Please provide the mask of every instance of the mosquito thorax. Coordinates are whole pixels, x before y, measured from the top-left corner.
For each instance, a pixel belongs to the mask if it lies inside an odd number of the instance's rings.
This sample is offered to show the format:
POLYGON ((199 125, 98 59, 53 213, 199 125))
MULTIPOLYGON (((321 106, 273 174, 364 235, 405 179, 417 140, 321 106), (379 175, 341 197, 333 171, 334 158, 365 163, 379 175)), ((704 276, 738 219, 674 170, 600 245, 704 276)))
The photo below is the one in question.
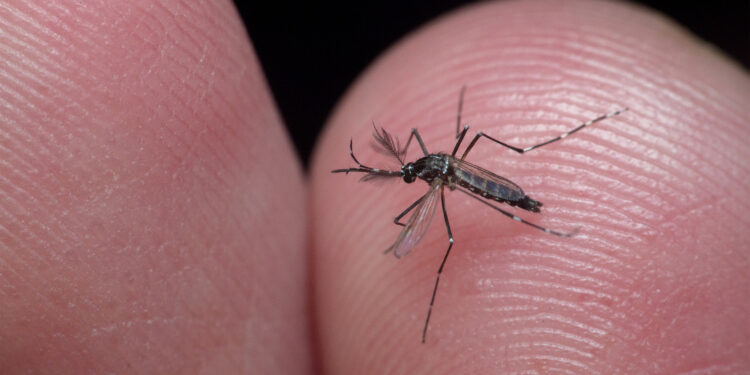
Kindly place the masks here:
POLYGON ((411 162, 401 166, 401 173, 403 177, 403 180, 407 183, 411 183, 415 181, 417 177, 417 174, 414 167, 414 164, 411 162))

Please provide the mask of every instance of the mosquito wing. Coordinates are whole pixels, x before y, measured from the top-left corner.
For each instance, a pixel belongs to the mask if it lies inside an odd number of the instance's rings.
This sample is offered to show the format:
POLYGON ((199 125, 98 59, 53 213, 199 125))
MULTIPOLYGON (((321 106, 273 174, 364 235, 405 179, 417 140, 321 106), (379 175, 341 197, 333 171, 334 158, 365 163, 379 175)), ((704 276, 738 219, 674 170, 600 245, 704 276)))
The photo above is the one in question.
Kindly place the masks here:
POLYGON ((507 201, 518 201, 525 198, 525 194, 521 187, 509 180, 483 168, 461 159, 455 158, 451 158, 450 162, 455 172, 457 178, 466 182, 467 187, 472 187, 486 191, 491 194, 507 201))
POLYGON ((414 247, 419 243, 426 233, 434 217, 437 205, 439 190, 440 192, 441 182, 436 180, 431 186, 429 191, 423 197, 420 203, 414 209, 414 211, 393 245, 387 251, 393 251, 396 258, 401 258, 409 254, 414 247))

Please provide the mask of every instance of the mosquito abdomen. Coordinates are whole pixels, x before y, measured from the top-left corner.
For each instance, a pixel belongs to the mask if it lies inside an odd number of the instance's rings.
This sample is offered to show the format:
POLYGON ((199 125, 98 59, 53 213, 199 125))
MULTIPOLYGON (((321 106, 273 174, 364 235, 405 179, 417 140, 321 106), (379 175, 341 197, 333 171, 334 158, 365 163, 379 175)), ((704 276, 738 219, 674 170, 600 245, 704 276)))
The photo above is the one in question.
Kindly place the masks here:
POLYGON ((457 179, 456 183, 463 187, 468 189, 472 192, 483 197, 501 202, 513 203, 521 201, 526 197, 523 192, 494 182, 460 169, 457 169, 453 171, 457 179))
POLYGON ((540 207, 544 205, 540 202, 535 200, 527 196, 524 197, 524 198, 518 201, 517 206, 520 208, 533 212, 540 212, 539 206, 540 207))

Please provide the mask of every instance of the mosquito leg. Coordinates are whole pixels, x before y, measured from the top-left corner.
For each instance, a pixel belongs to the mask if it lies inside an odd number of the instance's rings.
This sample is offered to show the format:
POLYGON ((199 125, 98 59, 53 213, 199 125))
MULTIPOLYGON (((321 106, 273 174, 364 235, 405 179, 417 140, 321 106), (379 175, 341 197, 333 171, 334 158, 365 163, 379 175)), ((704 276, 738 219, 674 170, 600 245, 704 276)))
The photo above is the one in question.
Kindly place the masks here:
POLYGON ((395 171, 383 170, 366 166, 360 163, 354 155, 353 153, 352 140, 350 140, 350 155, 357 165, 357 168, 349 168, 332 170, 331 173, 340 173, 361 172, 369 174, 363 178, 368 179, 373 176, 392 177, 397 177, 401 175, 401 171, 395 171))
POLYGON ((428 156, 429 154, 423 141, 421 137, 416 128, 412 128, 411 133, 408 139, 406 144, 402 150, 405 153, 412 140, 412 138, 416 137, 421 149, 425 156, 428 156))
POLYGON ((454 240, 450 226, 445 206, 444 191, 444 186, 441 186, 441 202, 445 224, 449 238, 449 245, 437 273, 437 275, 427 314, 423 331, 422 340, 423 345, 426 339, 426 335, 431 315, 435 300, 439 282, 442 272, 449 255, 454 242, 454 240))
POLYGON ((505 143, 491 137, 481 132, 477 133, 466 149, 461 157, 463 160, 479 139, 479 138, 484 137, 500 145, 510 149, 520 154, 522 154, 560 140, 588 126, 600 121, 620 114, 628 110, 628 108, 623 108, 616 111, 605 114, 581 124, 574 128, 556 137, 535 145, 529 147, 523 148, 516 147, 505 143))
POLYGON ((407 225, 398 221, 420 203, 424 200, 425 196, 422 196, 416 201, 409 206, 409 207, 396 217, 395 217, 393 221, 395 225, 404 226, 407 225))
POLYGON ((464 127, 463 131, 459 131, 461 119, 463 99, 466 88, 465 84, 461 89, 459 98, 456 127, 456 137, 457 141, 451 154, 451 156, 455 157, 457 151, 463 139, 469 128, 468 124, 464 127))
POLYGON ((333 170, 332 173, 344 173, 348 174, 350 172, 370 172, 376 170, 372 168, 364 165, 360 163, 354 155, 353 150, 353 140, 350 139, 350 157, 354 160, 357 165, 357 168, 353 168, 339 169, 333 170))
POLYGON ((369 167, 361 164, 353 154, 352 142, 350 139, 350 155, 357 165, 357 167, 353 168, 337 169, 330 171, 333 173, 343 173, 347 174, 351 172, 361 172, 367 174, 360 181, 366 181, 373 178, 382 177, 401 177, 401 171, 392 171, 369 167))
MULTIPOLYGON (((466 86, 464 85, 461 89, 459 97, 456 126, 456 138, 459 139, 453 152, 452 155, 455 156, 456 151, 463 137, 468 129, 468 124, 462 132, 459 131, 462 113, 463 101, 466 86)), ((407 149, 413 137, 417 136, 416 137, 425 156, 430 155, 426 148, 416 128, 413 128, 409 138, 403 150, 407 149)))
POLYGON ((462 111, 462 107, 464 95, 466 88, 465 84, 461 89, 459 97, 457 116, 456 127, 456 138, 459 138, 459 130, 461 121, 462 111))
POLYGON ((373 169, 360 163, 354 155, 353 150, 353 141, 354 140, 350 139, 350 156, 355 162, 358 166, 359 168, 368 169, 373 169))
POLYGON ((469 191, 461 187, 457 187, 457 189, 475 199, 489 206, 498 211, 504 215, 514 220, 530 226, 540 230, 547 233, 560 237, 571 237, 578 232, 578 228, 576 228, 570 232, 561 232, 555 231, 545 227, 540 226, 531 222, 525 220, 502 209, 483 199, 482 199, 469 191))
POLYGON ((457 135, 457 141, 451 154, 451 156, 455 157, 457 151, 469 128, 469 127, 468 123, 461 132, 461 133, 457 135))

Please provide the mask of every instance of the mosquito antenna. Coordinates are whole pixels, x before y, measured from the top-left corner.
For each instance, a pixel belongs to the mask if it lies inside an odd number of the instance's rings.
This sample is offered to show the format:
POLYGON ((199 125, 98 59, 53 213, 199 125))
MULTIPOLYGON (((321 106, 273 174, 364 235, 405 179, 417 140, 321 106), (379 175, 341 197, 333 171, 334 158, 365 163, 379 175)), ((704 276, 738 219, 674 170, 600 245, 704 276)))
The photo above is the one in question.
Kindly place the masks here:
POLYGON ((373 120, 372 124, 374 132, 373 135, 377 143, 375 145, 378 151, 391 156, 395 158, 399 161, 400 165, 404 165, 404 158, 406 150, 401 148, 399 140, 388 132, 383 128, 378 129, 373 120))

